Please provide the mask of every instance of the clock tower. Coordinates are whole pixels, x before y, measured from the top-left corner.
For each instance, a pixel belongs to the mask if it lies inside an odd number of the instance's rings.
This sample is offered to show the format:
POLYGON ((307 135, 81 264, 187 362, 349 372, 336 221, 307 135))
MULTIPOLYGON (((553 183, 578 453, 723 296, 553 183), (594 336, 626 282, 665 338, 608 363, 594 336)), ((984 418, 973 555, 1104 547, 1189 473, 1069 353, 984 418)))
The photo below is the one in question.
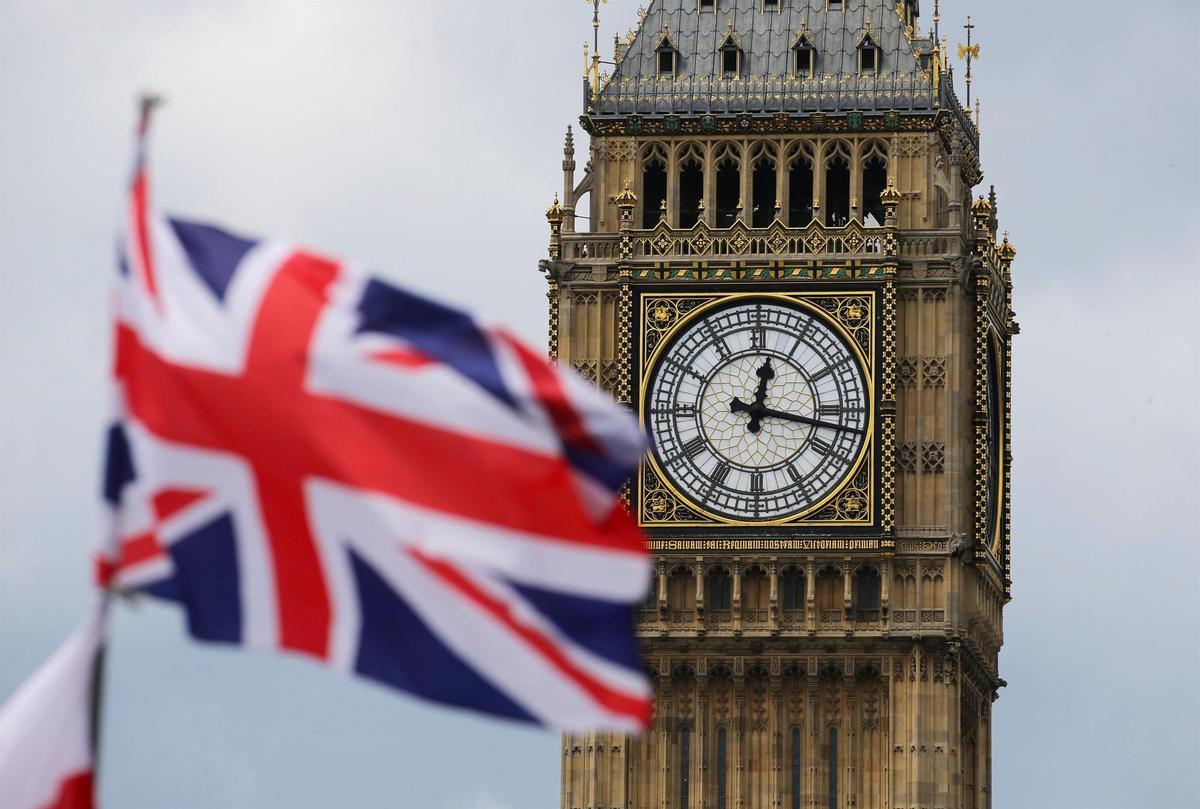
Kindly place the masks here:
MULTIPOLYGON (((585 60, 583 128, 591 140, 581 177, 572 132, 567 133, 562 194, 548 210, 550 351, 636 411, 654 445, 628 488, 628 505, 650 539, 655 583, 635 618, 656 700, 653 726, 647 736, 567 735, 562 746, 562 809, 982 809, 991 806, 991 705, 998 695, 1003 606, 1009 598, 1010 419, 1013 246, 998 231, 996 192, 981 195, 979 109, 958 101, 935 2, 932 29, 922 33, 917 0, 655 0, 627 36, 616 41, 610 74, 597 53, 585 60)), ((962 55, 977 59, 979 48, 968 39, 962 55)))

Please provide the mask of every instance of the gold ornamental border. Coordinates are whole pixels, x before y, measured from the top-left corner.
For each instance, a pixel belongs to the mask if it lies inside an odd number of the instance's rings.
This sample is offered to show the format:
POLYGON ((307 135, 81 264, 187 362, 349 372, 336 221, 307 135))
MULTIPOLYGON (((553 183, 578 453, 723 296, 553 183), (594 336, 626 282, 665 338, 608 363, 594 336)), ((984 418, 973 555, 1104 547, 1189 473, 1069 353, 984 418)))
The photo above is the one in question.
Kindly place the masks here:
POLYGON ((864 371, 868 412, 867 433, 858 456, 845 474, 824 498, 800 512, 782 519, 755 521, 735 520, 709 511, 678 490, 660 468, 652 452, 646 454, 638 474, 638 522, 640 526, 705 527, 715 524, 738 527, 764 527, 802 525, 817 527, 860 527, 872 525, 875 518, 873 453, 875 447, 876 413, 875 401, 877 300, 873 289, 839 289, 781 293, 759 292, 650 292, 642 293, 639 349, 640 359, 638 401, 639 417, 644 429, 648 428, 644 406, 648 383, 662 353, 680 331, 709 311, 734 301, 757 300, 786 303, 804 309, 833 329, 849 347, 864 371), (647 464, 659 482, 669 493, 690 510, 707 517, 708 521, 667 520, 660 522, 646 521, 643 516, 645 485, 643 471, 647 464), (806 299, 866 298, 869 309, 863 321, 868 330, 869 360, 856 338, 830 313, 806 299), (654 300, 712 298, 684 314, 663 333, 650 355, 645 357, 648 313, 654 300), (836 499, 863 470, 865 465, 868 473, 865 489, 865 516, 860 519, 805 521, 805 517, 820 511, 836 499))
POLYGON ((990 349, 995 367, 994 381, 989 373, 989 383, 998 386, 993 396, 1000 410, 996 423, 1000 434, 997 443, 997 450, 1000 455, 996 464, 997 476, 995 496, 995 517, 992 529, 991 553, 998 563, 1003 566, 1003 553, 1007 518, 1005 505, 1007 490, 1007 460, 1009 452, 1008 417, 1009 404, 1006 388, 1006 363, 1001 334, 993 328, 989 336, 990 349))

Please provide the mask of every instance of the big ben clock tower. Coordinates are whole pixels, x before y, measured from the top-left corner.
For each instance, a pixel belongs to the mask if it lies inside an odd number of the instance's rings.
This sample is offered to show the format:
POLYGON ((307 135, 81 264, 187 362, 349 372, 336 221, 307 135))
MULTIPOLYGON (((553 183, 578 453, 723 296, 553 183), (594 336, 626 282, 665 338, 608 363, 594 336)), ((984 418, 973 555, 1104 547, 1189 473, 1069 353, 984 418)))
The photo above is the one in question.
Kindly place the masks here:
POLYGON ((602 75, 599 55, 588 59, 582 127, 590 136, 590 155, 580 178, 573 136, 566 137, 563 195, 549 208, 550 256, 541 264, 549 285, 551 352, 636 410, 654 444, 628 490, 629 506, 650 538, 656 577, 636 624, 656 697, 653 727, 646 737, 597 734, 563 738, 562 809, 982 809, 991 806, 990 709, 1002 685, 997 662, 1009 585, 1011 265, 1016 253, 1006 237, 997 241, 996 193, 975 197, 980 180, 978 113, 958 101, 935 6, 933 31, 921 32, 918 0, 654 0, 627 37, 616 42, 611 75, 602 75))

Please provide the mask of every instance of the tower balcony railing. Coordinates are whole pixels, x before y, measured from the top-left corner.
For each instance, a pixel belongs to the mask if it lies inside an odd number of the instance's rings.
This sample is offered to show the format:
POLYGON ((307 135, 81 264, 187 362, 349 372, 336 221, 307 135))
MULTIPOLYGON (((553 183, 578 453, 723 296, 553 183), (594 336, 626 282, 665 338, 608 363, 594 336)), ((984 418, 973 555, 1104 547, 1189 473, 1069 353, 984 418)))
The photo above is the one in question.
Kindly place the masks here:
POLYGON ((964 235, 956 229, 897 231, 852 220, 841 227, 825 226, 815 222, 801 228, 788 227, 777 221, 766 228, 752 228, 740 222, 728 228, 716 228, 700 223, 688 229, 673 228, 663 223, 653 228, 628 231, 628 256, 623 256, 623 233, 564 233, 561 238, 562 260, 580 263, 607 264, 626 261, 634 264, 674 260, 772 260, 782 258, 826 258, 840 260, 848 258, 884 258, 888 249, 888 233, 894 233, 895 247, 901 257, 916 257, 960 254, 968 247, 964 235))
POLYGON ((786 609, 781 611, 780 616, 780 628, 787 630, 807 630, 807 614, 806 610, 800 609, 786 609))
POLYGON ((657 624, 659 620, 659 612, 656 605, 652 607, 645 607, 637 610, 636 616, 636 620, 639 625, 657 624))
POLYGON ((838 626, 842 624, 844 613, 842 610, 832 609, 823 609, 818 611, 818 622, 821 627, 838 626))
POLYGON ((747 629, 768 627, 770 622, 770 615, 768 609, 751 608, 743 608, 742 613, 742 621, 747 629))
POLYGON ((706 611, 704 624, 710 628, 733 628, 733 611, 728 609, 710 609, 706 611))
POLYGON ((913 633, 945 631, 948 613, 943 609, 892 609, 886 613, 881 609, 848 609, 776 610, 752 608, 714 610, 710 608, 703 611, 684 609, 640 609, 637 613, 637 627, 642 633, 658 634, 664 632, 700 632, 761 634, 788 633, 881 633, 888 632, 913 633))

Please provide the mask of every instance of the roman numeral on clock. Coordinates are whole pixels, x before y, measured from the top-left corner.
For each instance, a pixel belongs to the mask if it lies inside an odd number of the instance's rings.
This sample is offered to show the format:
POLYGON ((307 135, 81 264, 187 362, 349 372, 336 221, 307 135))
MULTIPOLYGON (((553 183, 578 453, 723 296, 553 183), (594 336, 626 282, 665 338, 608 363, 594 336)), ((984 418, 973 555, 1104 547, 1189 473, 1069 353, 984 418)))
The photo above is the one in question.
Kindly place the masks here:
POLYGON ((728 477, 731 471, 731 467, 725 463, 720 463, 710 477, 713 483, 719 485, 724 483, 728 477))
POLYGON ((751 476, 751 492, 754 494, 761 494, 764 490, 764 482, 762 473, 753 473, 751 476))
POLYGON ((832 448, 832 445, 826 442, 819 436, 814 436, 812 439, 812 445, 818 449, 823 454, 828 454, 832 448))
POLYGON ((718 352, 724 359, 728 359, 731 355, 730 349, 723 338, 718 334, 711 321, 704 322, 704 328, 711 340, 711 344, 715 347, 718 352))
POLYGON ((838 404, 831 404, 829 405, 821 405, 819 408, 819 414, 823 416, 839 416, 842 412, 842 407, 838 404))
POLYGON ((704 450, 706 444, 703 438, 698 436, 687 442, 683 447, 684 454, 688 459, 693 459, 704 450))

